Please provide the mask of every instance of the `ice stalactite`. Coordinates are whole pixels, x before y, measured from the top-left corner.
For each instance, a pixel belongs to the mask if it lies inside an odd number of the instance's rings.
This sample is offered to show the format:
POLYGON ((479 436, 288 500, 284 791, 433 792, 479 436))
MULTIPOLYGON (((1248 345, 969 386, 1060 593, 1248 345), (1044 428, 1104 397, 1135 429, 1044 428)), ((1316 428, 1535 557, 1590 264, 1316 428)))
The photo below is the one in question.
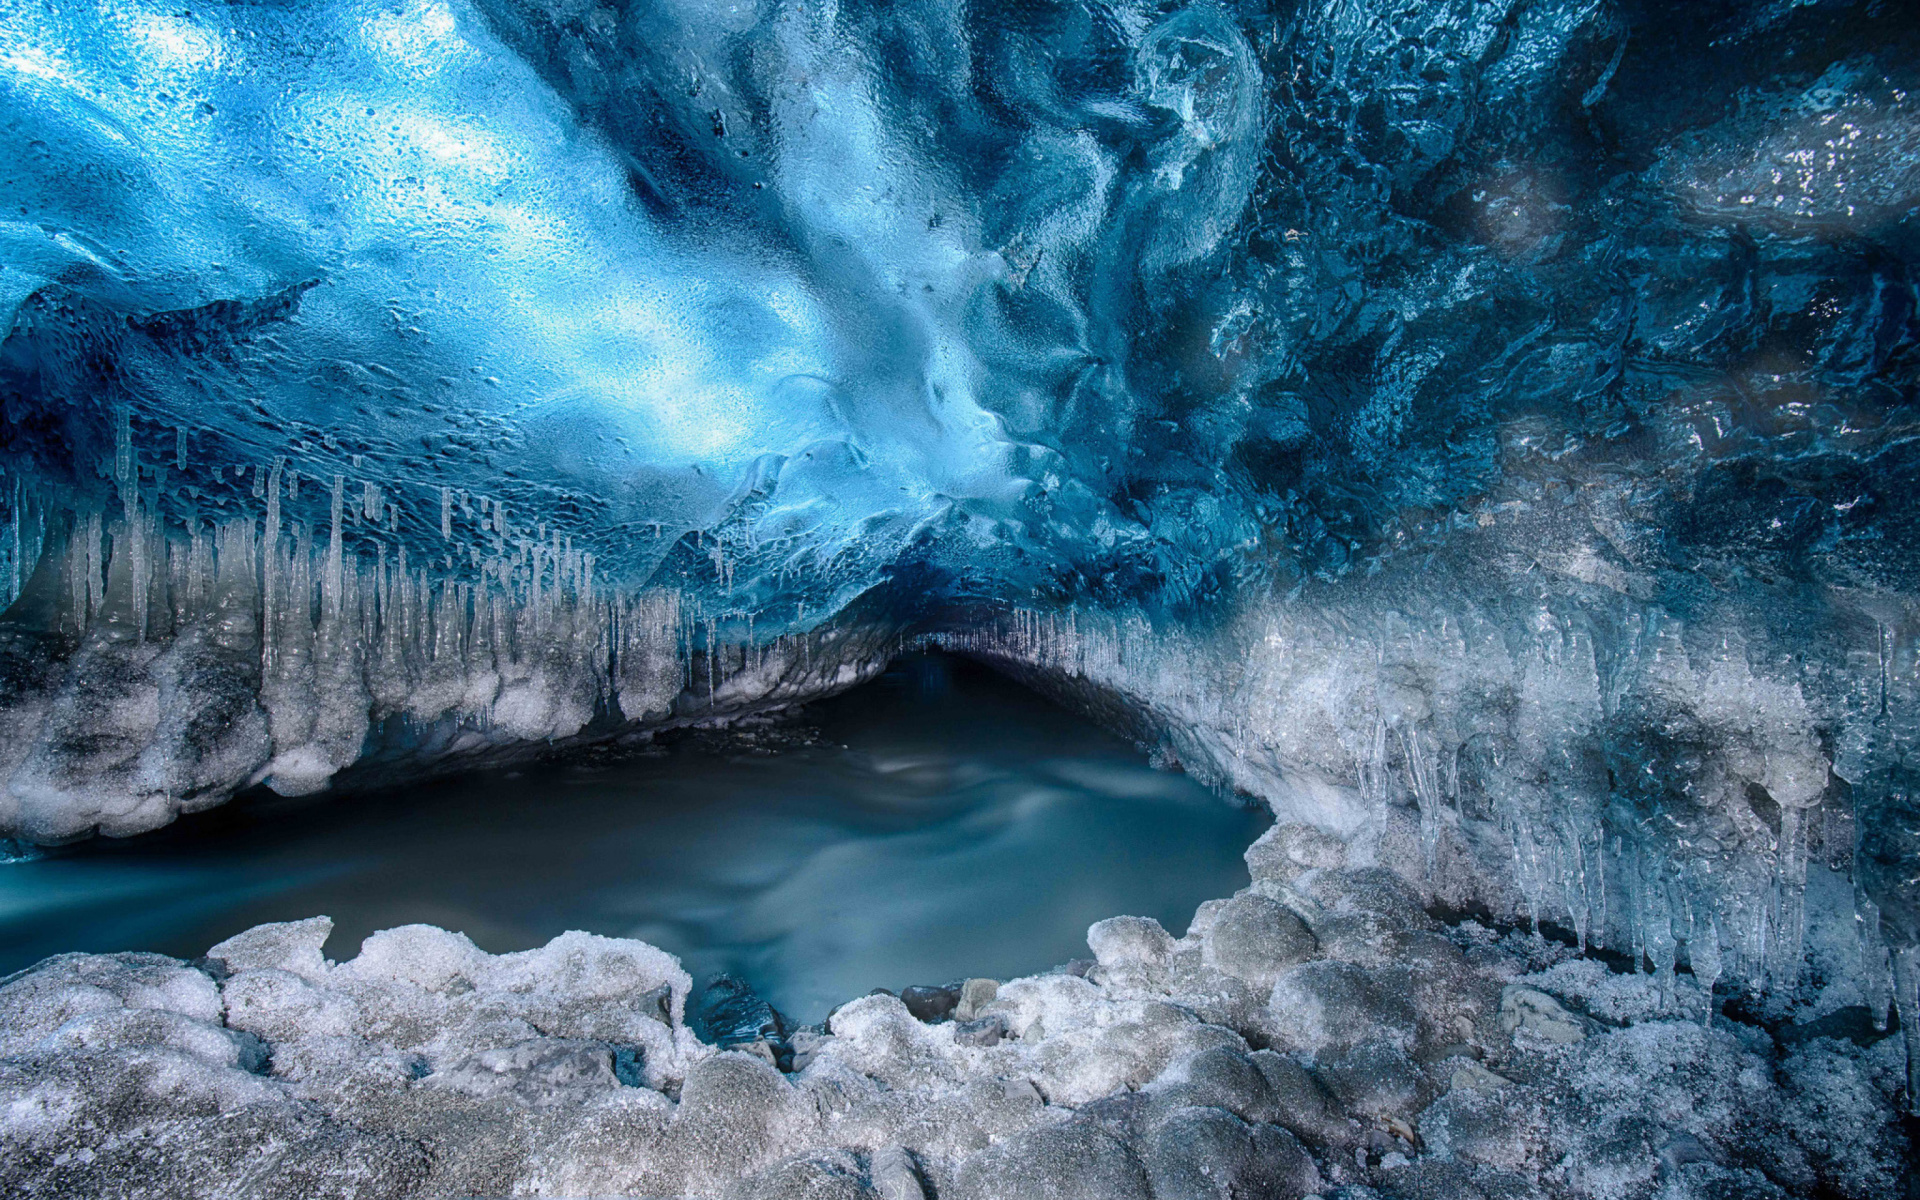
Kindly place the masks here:
POLYGON ((175 495, 163 505, 164 468, 146 465, 122 417, 111 467, 118 508, 49 514, 29 488, 16 485, 8 538, 25 581, 5 620, 15 693, 3 699, 9 735, 0 749, 0 823, 11 835, 52 842, 96 831, 120 835, 154 827, 261 782, 287 795, 315 791, 361 760, 443 760, 788 704, 846 686, 879 669, 900 644, 893 629, 771 630, 755 644, 751 614, 701 613, 674 587, 622 588, 597 579, 595 556, 552 527, 517 527, 497 500, 483 506, 487 545, 468 559, 421 563, 405 537, 392 537, 394 506, 381 486, 335 474, 324 480, 322 528, 291 512, 297 478, 284 456, 254 469, 256 512, 198 511, 175 495))
MULTIPOLYGON (((1845 911, 1809 910, 1807 876, 1824 805, 1838 804, 1810 731, 1823 704, 1842 712, 1849 694, 1822 697, 1781 676, 1761 677, 1720 638, 1701 646, 1669 613, 1642 616, 1634 672, 1617 667, 1604 702, 1594 677, 1596 657, 1621 651, 1596 640, 1601 614, 1572 606, 1537 624, 1533 640, 1502 639, 1497 655, 1475 642, 1485 618, 1469 610, 1428 614, 1424 632, 1411 635, 1390 609, 1378 617, 1320 613, 1301 603, 1249 613, 1208 635, 1214 648, 1144 618, 1071 610, 1018 609, 934 638, 939 645, 1010 665, 1093 708, 1132 709, 1132 728, 1190 771, 1342 833, 1450 905, 1488 908, 1532 927, 1557 926, 1579 944, 1624 953, 1677 1005, 1676 971, 1685 966, 1710 994, 1717 984, 1747 989, 1773 1011, 1784 1011, 1803 987, 1808 931, 1814 922, 1855 944, 1867 993, 1910 995, 1881 948, 1881 912, 1864 890, 1845 911), (1648 810, 1623 768, 1653 752, 1696 800, 1648 810), (1622 744, 1609 712, 1645 717, 1654 705, 1669 727, 1688 730, 1680 748, 1622 744), (1504 692, 1506 719, 1490 721, 1480 696, 1504 692), (1584 779, 1569 770, 1583 761, 1600 764, 1584 779)), ((1850 871, 1854 850, 1820 837, 1822 860, 1850 871)), ((1873 813, 1861 812, 1854 828, 1874 828, 1873 813)))

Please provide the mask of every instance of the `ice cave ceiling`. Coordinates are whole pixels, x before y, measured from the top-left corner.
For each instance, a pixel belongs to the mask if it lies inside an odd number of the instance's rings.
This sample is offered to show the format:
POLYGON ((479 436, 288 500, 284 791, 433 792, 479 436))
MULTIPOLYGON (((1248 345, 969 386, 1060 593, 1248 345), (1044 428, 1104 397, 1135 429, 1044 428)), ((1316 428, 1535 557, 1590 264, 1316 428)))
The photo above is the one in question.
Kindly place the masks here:
POLYGON ((942 596, 1088 595, 1181 610, 1224 588, 1343 577, 1430 542, 1522 469, 1614 476, 1660 526, 1662 563, 1827 586, 1911 588, 1897 533, 1911 528, 1912 206, 1920 187, 1913 22, 1853 6, 1711 5, 1658 15, 1615 3, 1214 6, 539 5, 7 6, 6 457, 29 482, 113 505, 113 420, 127 412, 149 501, 171 521, 262 508, 255 470, 286 462, 286 514, 323 527, 335 475, 373 520, 348 531, 363 551, 382 539, 429 563, 558 530, 617 584, 676 583, 718 610, 786 622, 832 610, 910 563, 938 573, 942 596))
POLYGON ((254 783, 312 791, 340 772, 786 703, 851 683, 920 636, 995 659, 1107 714, 1197 773, 1409 862, 1440 899, 1549 922, 1662 965, 1791 989, 1801 976, 1809 871, 1839 873, 1850 950, 1826 967, 1879 1009, 1920 989, 1920 588, 1919 19, 1899 3, 1330 0, 1298 4, 334 2, 295 4, 0 3, 0 403, 0 584, 1 832, 42 840, 146 829, 254 783))

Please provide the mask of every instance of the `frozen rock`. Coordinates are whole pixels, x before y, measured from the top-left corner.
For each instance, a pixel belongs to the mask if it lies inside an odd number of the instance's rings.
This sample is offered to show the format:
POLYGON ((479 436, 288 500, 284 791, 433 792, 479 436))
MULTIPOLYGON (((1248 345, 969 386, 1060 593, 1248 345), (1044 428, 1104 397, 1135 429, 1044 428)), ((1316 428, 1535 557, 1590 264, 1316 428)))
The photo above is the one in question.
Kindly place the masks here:
POLYGON ((1157 1105, 1169 1107, 1192 1106, 1224 1109, 1249 1122, 1266 1123, 1278 1120, 1278 1110, 1271 1085, 1252 1056, 1230 1045, 1220 1045, 1172 1064, 1149 1089, 1157 1105))
POLYGON ((213 946, 207 953, 207 959, 222 964, 226 971, 235 972, 258 969, 270 969, 289 972, 314 983, 323 982, 330 967, 321 951, 334 926, 330 918, 316 917, 310 919, 257 926, 213 946))
POLYGON ((9 235, 0 251, 6 434, 0 458, 0 836, 50 840, 147 830, 261 783, 294 794, 690 723, 741 718, 850 687, 918 638, 995 660, 1106 716, 1197 776, 1267 802, 1282 824, 1248 856, 1257 893, 1293 892, 1324 953, 1376 967, 1422 925, 1368 873, 1398 878, 1416 907, 1480 912, 1652 962, 1666 1004, 1679 966, 1750 992, 1775 1021, 1829 985, 1900 1003, 1920 1040, 1913 745, 1920 735, 1909 369, 1915 102, 1904 10, 1867 38, 1826 5, 1753 3, 1676 16, 1624 5, 1165 6, 1086 21, 1046 9, 1006 30, 965 6, 908 5, 899 27, 827 11, 683 2, 614 21, 531 0, 479 0, 415 20, 364 2, 246 6, 216 28, 155 0, 100 7, 19 0, 9 51, 9 235), (260 95, 332 97, 257 121, 260 95), (1832 868, 1860 885, 1823 899, 1808 872, 1832 868))
POLYGON ((1545 1163, 1549 1145, 1546 1108, 1537 1092, 1515 1086, 1492 1087, 1457 1085, 1422 1113, 1417 1126, 1429 1152, 1440 1159, 1453 1159, 1534 1176, 1545 1163))
POLYGON ((1519 985, 1510 985, 1502 991, 1499 1013, 1500 1028, 1511 1034, 1523 1033, 1554 1044, 1568 1044, 1583 1040, 1586 1035, 1585 1024, 1579 1017, 1567 1010, 1551 996, 1536 989, 1519 985))
POLYGON ((1422 1045, 1409 1008, 1387 990, 1427 969, 1449 973, 1461 994, 1489 993, 1541 966, 1527 939, 1480 941, 1464 960, 1423 951, 1422 966, 1372 968, 1323 959, 1290 967, 1273 990, 1350 1006, 1292 1027, 1317 1029, 1312 1070, 1284 1052, 1247 1048, 1285 1023, 1269 1008, 1237 1030, 1200 1018, 1224 975, 1175 969, 1200 948, 1176 943, 1162 983, 1110 984, 1060 973, 1009 981, 976 1021, 1022 1027, 1022 1037, 969 1046, 957 1021, 928 1026, 884 993, 842 1005, 826 1033, 793 1031, 796 1073, 783 1076, 768 1058, 700 1043, 679 1018, 689 982, 670 958, 637 943, 569 934, 536 951, 488 956, 457 935, 412 926, 369 937, 357 958, 315 969, 324 927, 293 924, 251 931, 200 970, 156 955, 60 956, 0 985, 0 1180, 12 1195, 214 1196, 273 1146, 275 1177, 314 1195, 612 1194, 916 1197, 1354 1195, 1360 1178, 1395 1195, 1573 1197, 1680 1186, 1826 1194, 1872 1200, 1896 1187, 1910 1150, 1895 1110, 1897 1038, 1859 1045, 1809 1036, 1783 1058, 1763 1031, 1744 1040, 1689 1020, 1648 1019, 1562 1044, 1522 1033, 1497 1061, 1507 1082, 1450 1047, 1431 1069, 1459 1082, 1421 1112, 1433 1089, 1408 1048, 1422 1045))
POLYGON ((200 1022, 219 1025, 223 1011, 219 989, 206 974, 156 954, 82 955, 60 955, 0 983, 0 1008, 6 1019, 0 1027, 0 1050, 9 1053, 27 1050, 72 1020, 123 1009, 141 1009, 175 1013, 200 1022))
POLYGON ((999 1044, 1007 1034, 1006 1019, 995 1013, 975 1020, 955 1023, 953 1030, 954 1044, 960 1046, 991 1047, 999 1044))
POLYGON ((1268 1007, 1278 1031, 1290 1047, 1310 1056, 1332 1059, 1364 1041, 1384 1038, 1403 1048, 1413 1044, 1418 1016, 1403 994, 1361 967, 1334 959, 1303 963, 1284 972, 1274 986, 1268 1007))
POLYGON ((507 1095, 532 1107, 550 1107, 578 1100, 582 1094, 618 1087, 613 1050, 603 1043, 561 1038, 533 1038, 499 1049, 483 1051, 436 1071, 429 1079, 433 1086, 448 1088, 483 1100, 507 1095))
POLYGON ((1301 918, 1282 904, 1258 894, 1244 894, 1234 898, 1214 912, 1205 937, 1204 960, 1213 967, 1264 990, 1269 988, 1285 970, 1315 955, 1318 942, 1301 918))
POLYGON ((1088 930, 1087 941, 1100 967, 1115 981, 1142 982, 1150 979, 1163 968, 1174 947, 1174 940, 1155 919, 1122 916, 1095 923, 1088 930))
POLYGON ((1460 1058, 1450 1060, 1442 1066, 1446 1068, 1447 1087, 1449 1091, 1459 1089, 1482 1091, 1493 1090, 1511 1083, 1508 1079, 1470 1059, 1460 1058))
POLYGON ((998 997, 998 984, 997 980, 982 978, 970 978, 961 985, 959 999, 954 1014, 958 1021, 970 1021, 979 1016, 983 1007, 998 997))
POLYGON ((1346 866, 1348 857, 1347 846, 1343 841, 1316 825, 1275 824, 1247 849, 1245 857, 1252 878, 1257 882, 1290 885, 1307 872, 1346 866))
POLYGON ((914 985, 902 989, 899 997, 907 1009, 916 1019, 930 1023, 944 1020, 951 1016, 959 1001, 958 989, 938 986, 914 985))
POLYGON ((877 1200, 889 1200, 893 1198, 868 1186, 865 1175, 852 1155, 845 1152, 814 1151, 785 1161, 735 1183, 725 1191, 725 1200, 877 1200))
POLYGON ((919 1171, 911 1154, 898 1145, 886 1145, 875 1151, 871 1157, 870 1172, 873 1189, 880 1200, 927 1200, 919 1171))
POLYGON ((1379 1123, 1390 1118, 1407 1124, 1437 1093, 1430 1080, 1404 1049, 1392 1041, 1374 1040, 1361 1043, 1338 1057, 1321 1063, 1315 1070, 1341 1107, 1352 1115, 1379 1123))
POLYGON ((1221 1108, 1189 1106, 1171 1110, 1150 1125, 1142 1144, 1141 1156, 1156 1200, 1228 1200, 1245 1194, 1291 1199, 1314 1192, 1322 1183, 1317 1167, 1289 1132, 1271 1125, 1251 1125, 1221 1108))
POLYGON ((47 1053, 76 1053, 152 1047, 171 1049, 197 1058, 213 1066, 234 1068, 252 1073, 262 1073, 270 1059, 265 1041, 247 1032, 161 1008, 114 1008, 84 1014, 65 1021, 34 1048, 47 1053))
POLYGON ((1069 1121, 1028 1132, 975 1154, 962 1163, 955 1175, 955 1200, 1154 1200, 1149 1178, 1137 1155, 1123 1142, 1092 1121, 1069 1121))
POLYGON ((227 1021, 232 1027, 253 1033, 274 1044, 298 1042, 313 1038, 353 1036, 365 1017, 359 1006, 350 998, 304 977, 278 968, 257 968, 236 973, 220 985, 227 1021))
POLYGON ((1270 1050, 1253 1052, 1251 1059, 1266 1081, 1272 1097, 1274 1122, 1287 1128, 1309 1145, 1321 1150, 1348 1149, 1360 1141, 1360 1127, 1340 1109, 1319 1080, 1292 1059, 1270 1050))

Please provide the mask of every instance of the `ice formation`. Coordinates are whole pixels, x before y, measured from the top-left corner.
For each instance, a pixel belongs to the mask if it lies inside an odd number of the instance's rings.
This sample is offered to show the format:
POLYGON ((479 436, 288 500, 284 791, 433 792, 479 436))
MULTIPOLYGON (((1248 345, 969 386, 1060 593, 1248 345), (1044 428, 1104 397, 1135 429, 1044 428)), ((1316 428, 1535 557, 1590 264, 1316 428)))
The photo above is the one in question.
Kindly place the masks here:
POLYGON ((260 781, 283 791, 777 706, 851 684, 921 638, 992 659, 1138 733, 1174 762, 1333 834, 1446 909, 1554 929, 1648 971, 1670 1010, 1691 978, 1770 1022, 1897 1007, 1920 1094, 1920 475, 1915 402, 1920 336, 1920 21, 1878 0, 1662 6, 1629 0, 901 5, 390 0, 193 8, 7 0, 0 7, 4 218, 0 542, 0 834, 40 841, 148 829, 260 781))
POLYGON ((669 956, 641 943, 569 933, 536 950, 490 957, 460 935, 418 925, 375 933, 345 962, 325 959, 326 919, 255 927, 189 963, 152 954, 57 956, 2 983, 0 1180, 14 1196, 720 1196, 741 1200, 1221 1200, 1239 1197, 1427 1198, 1824 1195, 1871 1200, 1903 1194, 1906 1142, 1886 1095, 1901 1070, 1897 1038, 1857 1045, 1842 1027, 1798 1026, 1784 1056, 1757 1027, 1699 1020, 1711 1000, 1697 983, 1614 973, 1560 945, 1467 922, 1443 930, 1392 873, 1349 865, 1341 842, 1305 825, 1277 826, 1248 853, 1253 884, 1231 899, 1204 903, 1181 939, 1147 918, 1113 917, 1088 930, 1093 957, 1046 975, 865 996, 840 1006, 823 1026, 793 1028, 749 993, 709 988, 704 1040, 692 1032, 689 978, 669 956))

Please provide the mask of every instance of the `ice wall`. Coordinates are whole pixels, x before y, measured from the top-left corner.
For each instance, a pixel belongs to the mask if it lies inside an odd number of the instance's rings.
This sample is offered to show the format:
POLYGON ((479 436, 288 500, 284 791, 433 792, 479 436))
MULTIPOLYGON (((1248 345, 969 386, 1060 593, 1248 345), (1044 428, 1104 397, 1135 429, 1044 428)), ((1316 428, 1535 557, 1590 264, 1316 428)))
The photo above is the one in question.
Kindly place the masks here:
MULTIPOLYGON (((145 831, 260 782, 287 796, 319 791, 354 764, 384 774, 479 760, 518 748, 739 716, 844 688, 884 666, 900 645, 897 623, 843 619, 800 633, 731 641, 719 618, 700 619, 671 588, 628 591, 595 583, 594 559, 555 533, 482 558, 470 581, 437 574, 380 541, 369 556, 349 544, 347 488, 337 476, 326 490, 330 521, 322 531, 283 517, 283 465, 263 471, 265 514, 167 528, 138 487, 137 457, 123 419, 119 463, 126 504, 118 514, 90 513, 51 531, 38 510, 14 529, 42 548, 0 631, 0 769, 9 780, 0 798, 0 823, 11 835, 42 841, 145 831)), ((372 486, 352 502, 367 522, 382 516, 372 486)))
POLYGON ((1920 20, 1882 3, 1467 2, 594 4, 420 0, 197 8, 0 4, 0 324, 5 829, 40 839, 145 828, 254 780, 309 790, 357 760, 406 771, 458 754, 745 712, 851 683, 916 631, 1021 667, 1153 736, 1185 764, 1371 846, 1442 901, 1555 924, 1669 974, 1679 963, 1750 990, 1762 1006, 1920 998, 1920 812, 1912 774, 1920 476, 1916 418, 1920 20))

